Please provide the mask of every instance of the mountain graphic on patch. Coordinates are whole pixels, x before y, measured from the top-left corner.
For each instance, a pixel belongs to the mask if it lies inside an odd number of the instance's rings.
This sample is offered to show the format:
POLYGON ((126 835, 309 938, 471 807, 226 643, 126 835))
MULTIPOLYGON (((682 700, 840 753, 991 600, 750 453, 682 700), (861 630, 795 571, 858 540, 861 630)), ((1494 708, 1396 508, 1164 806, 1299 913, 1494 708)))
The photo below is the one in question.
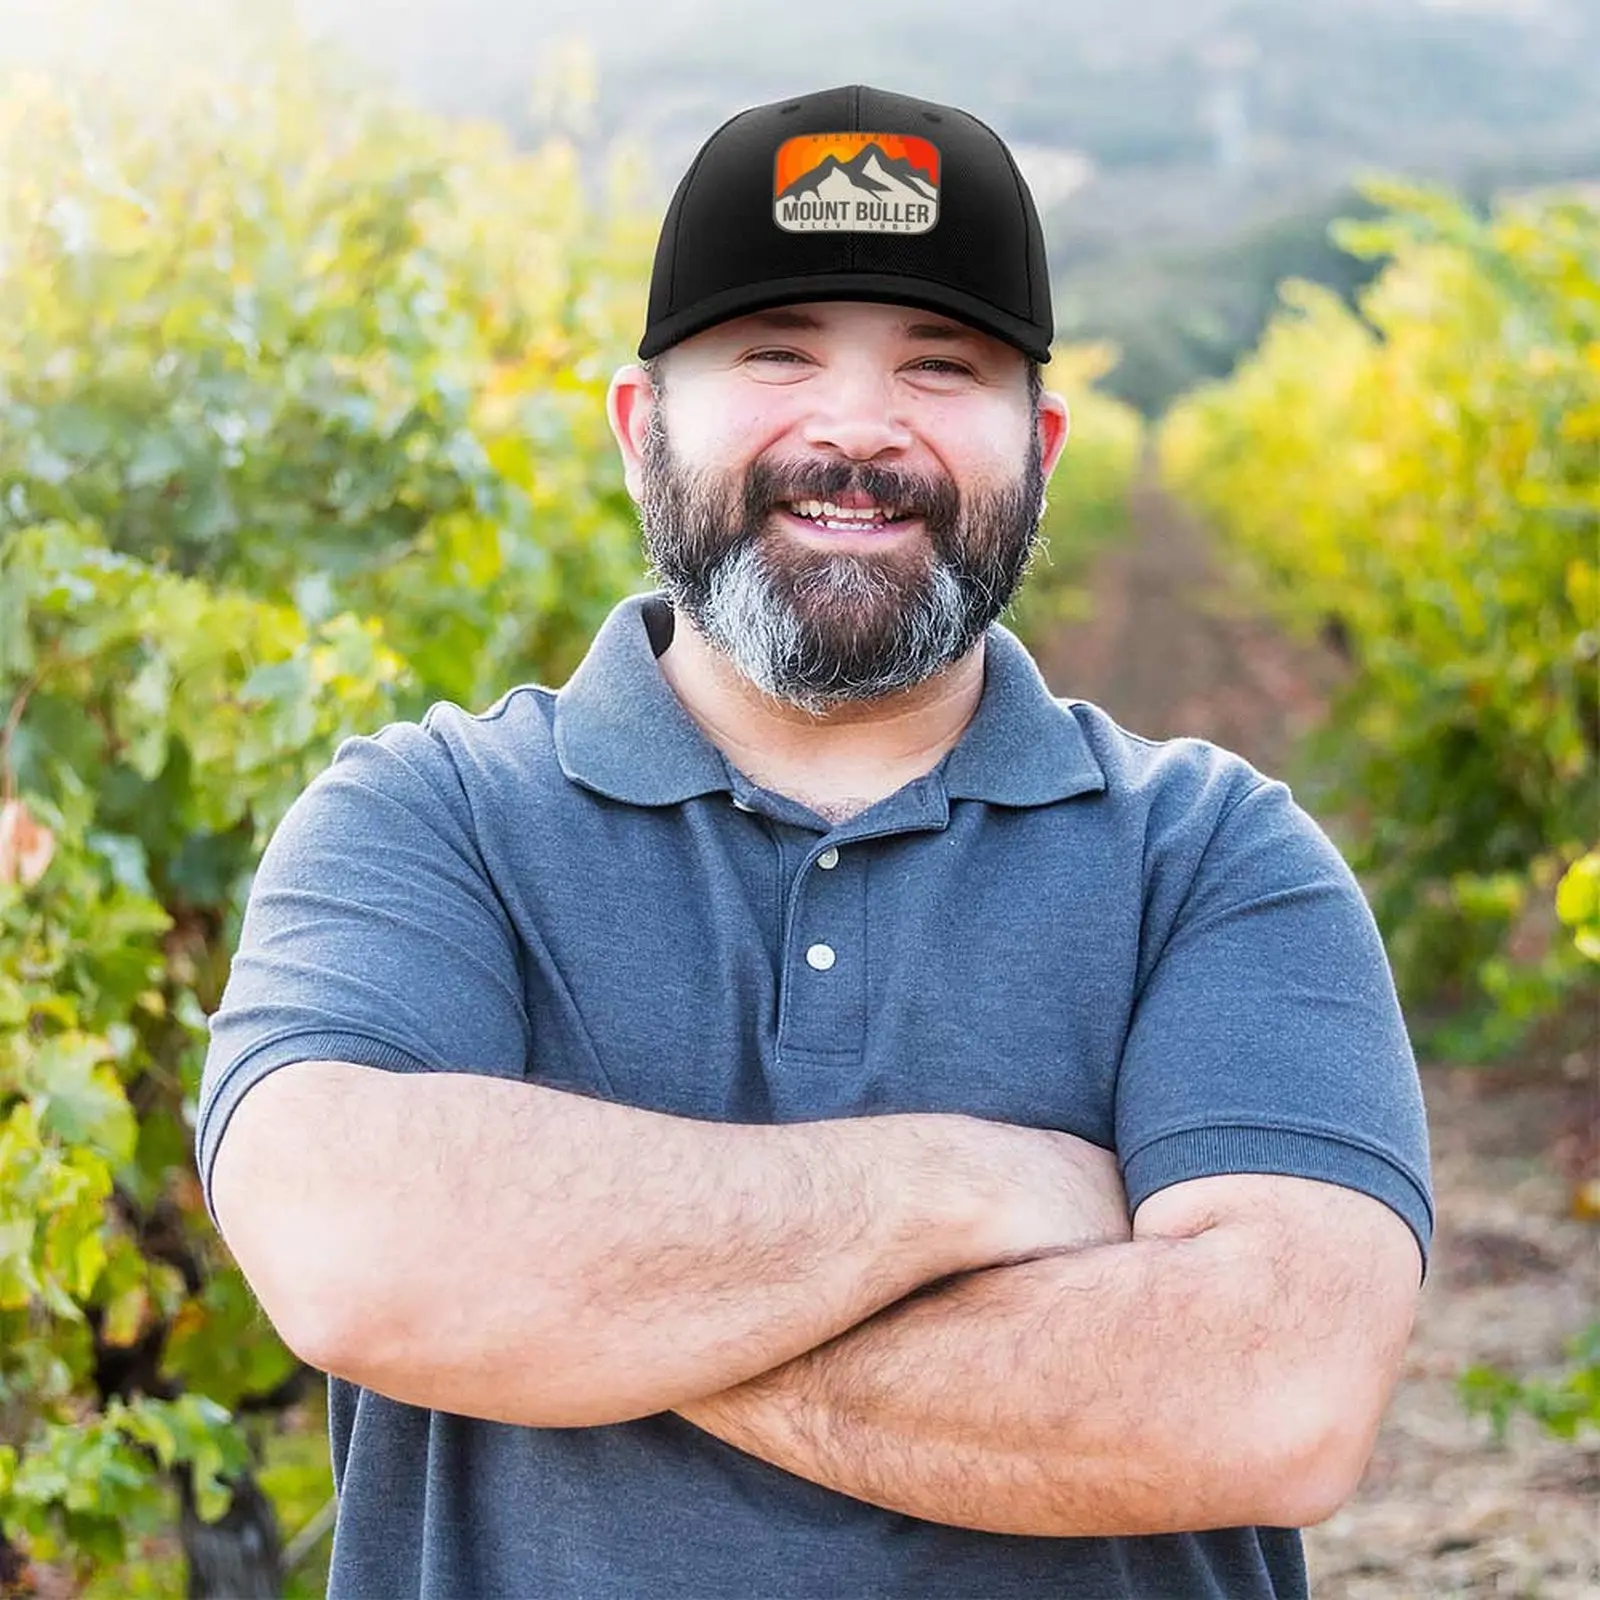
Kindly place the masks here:
POLYGON ((852 232, 918 234, 928 232, 938 220, 940 185, 940 157, 937 148, 925 138, 879 133, 804 134, 787 140, 776 153, 773 220, 787 232, 852 232))

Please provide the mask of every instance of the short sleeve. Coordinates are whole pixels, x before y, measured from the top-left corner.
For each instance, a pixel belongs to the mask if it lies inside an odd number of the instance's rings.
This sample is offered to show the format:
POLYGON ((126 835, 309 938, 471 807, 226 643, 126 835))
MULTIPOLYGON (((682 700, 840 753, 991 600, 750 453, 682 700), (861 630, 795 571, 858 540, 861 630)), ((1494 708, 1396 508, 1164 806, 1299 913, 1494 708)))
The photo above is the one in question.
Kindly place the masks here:
POLYGON ((196 1127, 198 1167, 209 1208, 213 1162, 229 1117, 248 1089, 278 1067, 301 1060, 337 1059, 394 1071, 466 1071, 522 1076, 531 1043, 514 931, 478 853, 470 805, 448 752, 425 723, 393 723, 374 736, 346 739, 330 764, 295 800, 264 851, 251 888, 229 977, 211 1024, 196 1127))
POLYGON ((1273 1173, 1326 1181, 1367 1193, 1392 1208, 1411 1227, 1427 1260, 1433 1221, 1426 1122, 1416 1066, 1381 937, 1360 886, 1338 850, 1281 781, 1260 780, 1225 812, 1212 834, 1133 1012, 1119 1070, 1116 1107, 1117 1144, 1131 1207, 1177 1181, 1230 1173, 1273 1173))

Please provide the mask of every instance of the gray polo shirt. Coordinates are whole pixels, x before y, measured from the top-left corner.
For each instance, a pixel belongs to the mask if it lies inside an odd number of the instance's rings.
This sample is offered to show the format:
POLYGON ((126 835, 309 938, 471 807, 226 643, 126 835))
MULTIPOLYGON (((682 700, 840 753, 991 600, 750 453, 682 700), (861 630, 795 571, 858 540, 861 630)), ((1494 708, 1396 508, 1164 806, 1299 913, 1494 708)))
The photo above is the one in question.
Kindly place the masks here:
MULTIPOLYGON (((253 1083, 289 1061, 337 1058, 397 1072, 467 1071, 542 1082, 689 1117, 760 1123, 895 1112, 960 1112, 1074 1133, 1120 1153, 1130 1204, 1185 1179, 1237 1171, 1292 1174, 1357 1188, 1393 1208, 1427 1248, 1432 1225, 1426 1132, 1415 1066, 1377 929, 1348 865, 1286 787, 1205 740, 1143 740, 1087 702, 1053 698, 1021 642, 1000 624, 989 629, 983 699, 961 739, 934 770, 838 827, 748 780, 697 730, 654 661, 671 637, 671 608, 658 593, 620 602, 566 688, 516 687, 480 716, 440 703, 422 719, 346 741, 285 817, 261 860, 206 1064, 196 1140, 205 1188, 227 1116, 253 1083)), ((987 1535, 887 1513, 743 1455, 669 1413, 609 1427, 537 1430, 424 1411, 333 1380, 331 1444, 340 1501, 330 1593, 337 1598, 790 1600, 847 1597, 1265 1600, 1307 1592, 1298 1533, 1264 1527, 1116 1540, 987 1535)))

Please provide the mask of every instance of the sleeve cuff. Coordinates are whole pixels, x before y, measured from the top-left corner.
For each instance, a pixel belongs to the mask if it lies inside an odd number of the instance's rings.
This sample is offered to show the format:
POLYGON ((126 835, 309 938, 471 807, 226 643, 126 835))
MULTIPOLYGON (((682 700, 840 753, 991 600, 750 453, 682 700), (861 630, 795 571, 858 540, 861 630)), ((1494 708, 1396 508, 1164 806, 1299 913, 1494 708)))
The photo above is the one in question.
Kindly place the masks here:
POLYGON ((1265 1173, 1324 1181, 1370 1195, 1396 1212, 1416 1236, 1426 1274, 1434 1220, 1432 1203, 1426 1186, 1384 1154, 1323 1134, 1278 1128, 1233 1125, 1201 1127, 1165 1135, 1138 1148, 1124 1164, 1124 1181, 1131 1212, 1156 1191, 1195 1178, 1246 1173, 1265 1173))
POLYGON ((230 1117, 247 1091, 277 1068, 302 1061, 335 1060, 391 1071, 422 1072, 434 1070, 411 1053, 389 1043, 358 1034, 333 1031, 298 1032, 266 1041, 240 1058, 228 1070, 212 1096, 200 1105, 196 1127, 196 1159, 207 1211, 214 1228, 219 1226, 212 1202, 212 1172, 216 1153, 230 1117))

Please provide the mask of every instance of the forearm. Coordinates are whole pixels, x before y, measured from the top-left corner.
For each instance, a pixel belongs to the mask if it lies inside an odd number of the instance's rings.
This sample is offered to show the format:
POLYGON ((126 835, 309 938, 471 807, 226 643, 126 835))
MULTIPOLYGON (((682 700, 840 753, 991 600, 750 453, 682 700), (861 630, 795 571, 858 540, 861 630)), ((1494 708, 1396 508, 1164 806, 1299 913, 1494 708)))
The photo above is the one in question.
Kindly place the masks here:
POLYGON ((453 1074, 399 1075, 334 1063, 306 1063, 274 1073, 243 1100, 219 1155, 213 1195, 229 1241, 273 1321, 309 1361, 410 1404, 531 1425, 568 1426, 623 1420, 736 1384, 820 1344, 929 1281, 992 1259, 938 1135, 940 1118, 898 1117, 774 1127, 698 1123, 511 1081, 453 1074))
POLYGON ((1321 1519, 1349 1492, 1371 1446, 1371 1430, 1387 1392, 1374 1396, 1359 1363, 1341 1371, 1335 1339, 1320 1352, 1304 1327, 1281 1324, 1282 1287, 1253 1243, 1220 1231, 1193 1239, 1147 1239, 970 1275, 880 1313, 858 1329, 739 1389, 681 1408, 688 1419, 742 1450, 841 1493, 927 1520, 995 1532, 1058 1536, 1117 1536, 1261 1523, 1295 1525, 1321 1519))

